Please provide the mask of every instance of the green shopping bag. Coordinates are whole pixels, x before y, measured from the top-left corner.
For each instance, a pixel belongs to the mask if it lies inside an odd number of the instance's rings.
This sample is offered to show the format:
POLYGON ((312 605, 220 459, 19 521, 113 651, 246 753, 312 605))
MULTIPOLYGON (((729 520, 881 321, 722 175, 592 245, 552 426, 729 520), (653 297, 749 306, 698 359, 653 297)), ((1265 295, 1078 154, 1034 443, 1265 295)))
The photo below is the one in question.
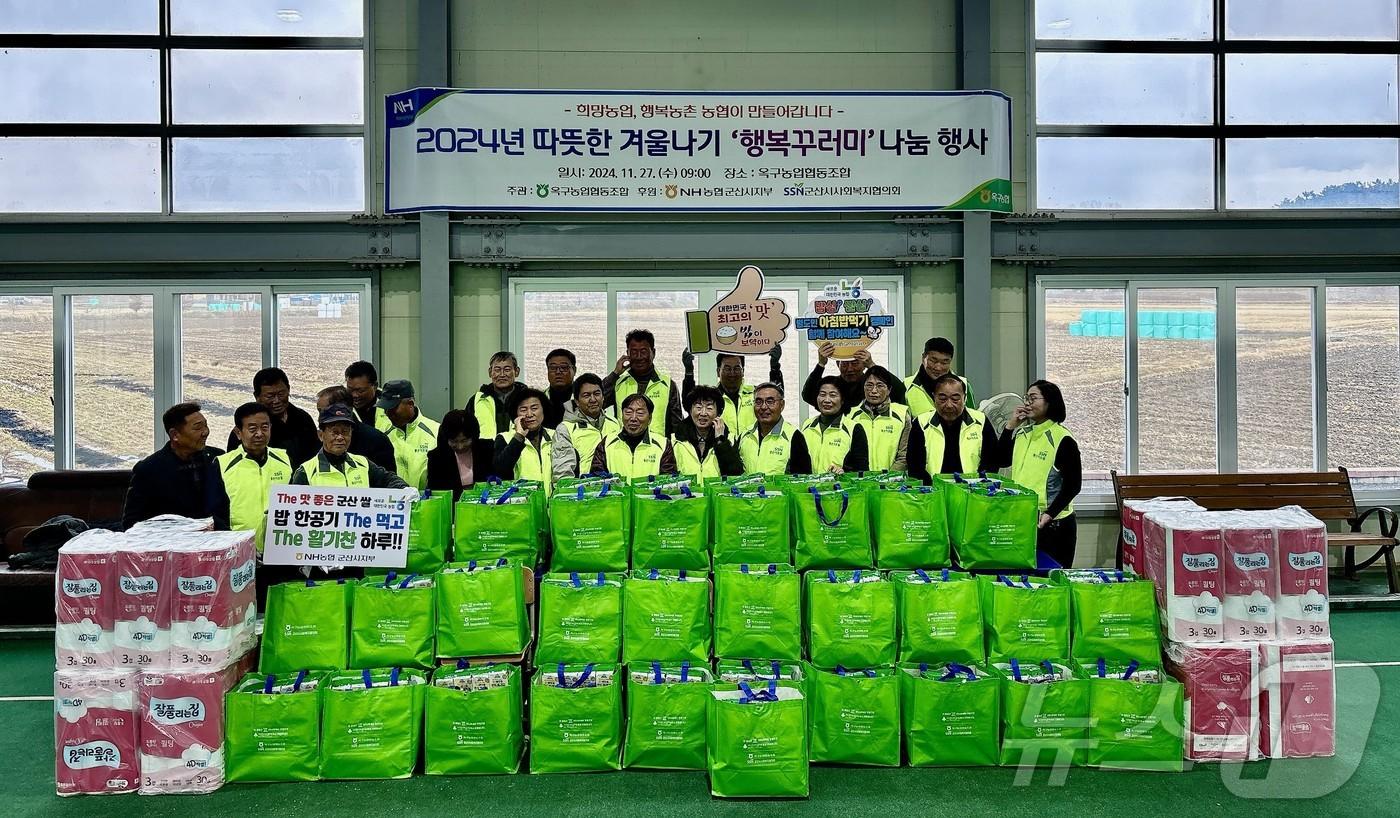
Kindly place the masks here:
POLYGON ((1012 577, 1004 575, 979 577, 986 631, 987 654, 990 661, 997 662, 1013 657, 1024 663, 1045 660, 1064 661, 1069 655, 1070 589, 1063 585, 1054 585, 1023 575, 1012 577))
POLYGON ((623 760, 623 766, 658 769, 705 769, 706 719, 712 678, 706 667, 692 667, 688 661, 675 665, 652 662, 649 667, 643 663, 629 667, 627 682, 627 726, 623 760))
POLYGON ((352 586, 341 579, 332 581, 295 581, 272 585, 268 590, 259 666, 261 673, 294 673, 299 670, 340 670, 349 666, 349 623, 352 586))
POLYGON ((652 486, 649 491, 636 486, 632 502, 632 564, 635 569, 662 568, 706 571, 710 568, 709 541, 709 502, 703 494, 697 494, 687 485, 682 484, 676 492, 663 491, 660 486, 652 486))
POLYGON ((1100 659, 1096 663, 1080 665, 1088 677, 1089 699, 1089 742, 1085 761, 1090 766, 1151 771, 1182 772, 1184 749, 1183 686, 1157 666, 1130 661, 1126 664, 1116 664, 1100 659))
POLYGON ((593 492, 581 484, 569 493, 555 492, 549 504, 549 517, 554 549, 551 559, 551 571, 619 571, 627 569, 629 532, 629 498, 627 493, 605 482, 593 492))
POLYGON ((622 681, 620 668, 612 664, 555 665, 537 670, 531 685, 529 757, 531 774, 615 770, 620 768, 622 721, 622 681))
POLYGON ((969 478, 959 473, 935 475, 933 481, 945 503, 945 518, 951 544, 955 550, 962 546, 962 533, 969 488, 986 487, 993 483, 1000 484, 1001 480, 997 477, 989 478, 985 472, 980 472, 978 476, 969 478))
POLYGON ((654 569, 632 571, 623 583, 623 661, 627 663, 652 661, 705 663, 709 661, 711 642, 710 605, 710 586, 705 574, 691 575, 686 570, 666 571, 654 569))
POLYGON ((984 569, 1035 568, 1039 513, 1037 494, 1032 490, 1012 484, 992 482, 984 489, 962 487, 964 504, 961 533, 956 550, 958 564, 965 569, 984 569))
POLYGON ((622 576, 600 572, 582 575, 575 572, 567 574, 548 573, 542 578, 539 591, 539 628, 536 660, 541 667, 558 663, 616 662, 621 650, 622 602, 622 576))
POLYGON ((907 663, 936 662, 953 662, 967 665, 985 662, 984 626, 979 585, 972 576, 946 569, 934 571, 891 572, 890 577, 895 586, 899 640, 899 661, 907 663))
POLYGON ((901 716, 906 751, 911 766, 994 766, 999 760, 1001 686, 999 679, 977 666, 954 663, 921 663, 916 665, 904 664, 899 667, 901 716))
POLYGON ((743 681, 739 690, 712 690, 707 716, 707 765, 712 795, 719 797, 806 797, 808 793, 808 759, 805 698, 800 690, 773 682, 752 686, 743 681))
POLYGON ((478 564, 474 561, 447 564, 435 577, 436 649, 438 658, 497 656, 514 656, 524 651, 529 639, 529 627, 523 587, 523 571, 516 562, 502 558, 487 564, 478 564))
POLYGON ((715 689, 739 689, 740 683, 776 682, 780 686, 789 686, 805 691, 807 675, 801 662, 783 662, 776 660, 725 659, 716 661, 715 689))
POLYGON ((521 670, 517 665, 495 664, 473 667, 460 659, 455 667, 441 667, 435 671, 425 693, 424 744, 424 772, 430 775, 497 774, 518 772, 522 758, 524 741, 523 731, 521 670))
POLYGON ((1131 573, 1109 569, 1054 570, 1049 577, 1053 583, 1067 585, 1070 591, 1072 616, 1071 656, 1079 662, 1092 662, 1100 658, 1124 663, 1135 661, 1146 666, 1159 663, 1161 653, 1158 636, 1158 618, 1154 583, 1149 580, 1140 579, 1131 573))
POLYGON ((225 697, 225 737, 226 781, 231 782, 277 782, 317 780, 320 751, 321 687, 326 674, 303 671, 284 676, 253 674, 245 676, 225 697))
POLYGON ((434 580, 432 575, 418 576, 411 574, 401 577, 391 572, 384 577, 367 578, 352 587, 352 603, 350 660, 352 668, 369 668, 398 666, 428 668, 434 664, 434 580))
POLYGON ((862 668, 893 664, 896 657, 895 593, 893 584, 874 571, 829 571, 810 572, 804 576, 807 618, 807 645, 812 664, 818 667, 833 668, 838 666, 862 668))
POLYGON ((598 472, 583 475, 579 477, 567 477, 554 483, 554 493, 572 493, 581 485, 590 493, 601 489, 603 485, 609 485, 618 489, 624 488, 628 481, 620 475, 606 472, 598 472))
POLYGON ((711 507, 714 564, 760 564, 792 562, 791 528, 787 497, 783 492, 769 489, 760 481, 757 485, 742 484, 728 485, 721 483, 706 485, 711 507))
POLYGON ((409 778, 416 766, 422 729, 424 700, 427 678, 419 671, 395 667, 341 672, 326 678, 322 695, 320 778, 333 780, 409 778))
POLYGON ((522 564, 533 568, 538 560, 540 546, 539 513, 535 493, 516 484, 476 486, 463 492, 455 507, 454 542, 454 556, 457 561, 473 560, 484 561, 505 557, 519 560, 522 564))
POLYGON ((810 733, 810 761, 896 767, 900 764, 900 738, 901 734, 899 680, 891 668, 870 668, 852 671, 838 666, 834 672, 815 670, 807 681, 810 733))
POLYGON ((723 658, 775 659, 797 661, 802 658, 801 617, 801 589, 799 576, 790 565, 783 564, 753 565, 717 565, 714 575, 715 584, 714 647, 716 656, 723 658))
POLYGON ((883 568, 926 568, 943 567, 950 564, 949 543, 945 512, 945 502, 936 487, 905 483, 889 483, 879 485, 869 492, 871 507, 871 522, 878 567, 883 568))
POLYGON ((420 499, 414 501, 411 508, 407 560, 403 573, 431 574, 437 571, 447 562, 452 540, 453 501, 451 492, 424 491, 420 499))
POLYGON ((797 568, 801 570, 817 568, 874 568, 869 526, 867 493, 864 488, 847 484, 826 491, 813 486, 805 493, 792 493, 792 501, 796 516, 795 523, 796 536, 795 559, 797 568))
POLYGON ((991 667, 1001 677, 1003 738, 999 763, 1004 766, 1059 766, 1065 764, 1084 765, 1089 735, 1089 685, 1082 673, 1069 666, 1048 661, 1022 663, 1012 658, 991 667))

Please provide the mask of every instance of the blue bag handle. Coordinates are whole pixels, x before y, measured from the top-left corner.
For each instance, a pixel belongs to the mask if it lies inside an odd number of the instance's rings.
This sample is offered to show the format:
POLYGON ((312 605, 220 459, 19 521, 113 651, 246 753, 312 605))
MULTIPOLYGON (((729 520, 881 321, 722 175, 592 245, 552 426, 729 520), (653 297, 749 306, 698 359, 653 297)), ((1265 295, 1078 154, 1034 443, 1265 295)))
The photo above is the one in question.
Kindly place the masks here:
POLYGON ((649 572, 648 577, 649 580, 654 580, 658 579, 659 575, 659 570, 655 568, 651 568, 649 572))
POLYGON ((578 502, 584 500, 585 486, 581 484, 576 487, 575 498, 578 502))
POLYGON ((490 487, 488 486, 482 489, 478 498, 478 504, 489 504, 490 487))
POLYGON ((837 584, 839 581, 835 571, 831 569, 827 569, 827 581, 833 584, 837 584))
POLYGON ((275 686, 276 676, 270 674, 265 677, 263 692, 265 694, 271 694, 274 686, 275 686))
POLYGON ((400 590, 404 590, 408 588, 409 584, 417 577, 416 573, 407 575, 398 586, 400 590))
POLYGON ((1041 667, 1052 677, 1056 676, 1053 666, 1048 659, 1040 662, 1041 667))
POLYGON ((776 564, 768 564, 767 569, 767 573, 770 575, 775 575, 778 573, 776 564))
POLYGON ((1097 670, 1099 678, 1106 678, 1106 663, 1104 657, 1099 657, 1097 661, 1097 670))
POLYGON ((465 659, 458 659, 456 665, 456 669, 460 670, 464 670, 470 668, 470 662, 465 659))
POLYGON ((372 679, 370 669, 364 669, 362 672, 362 681, 365 688, 372 688, 372 679))
POLYGON ((1012 671, 1014 679, 1019 682, 1022 681, 1019 663, 1014 657, 1009 660, 1010 667, 1012 671))
POLYGON ((776 681, 769 681, 766 689, 762 689, 756 693, 751 688, 747 682, 740 682, 740 688, 743 694, 740 699, 740 704, 746 704, 754 702, 772 702, 778 700, 776 693, 777 685, 776 681))
MULTIPOLYGON (((860 673, 869 678, 875 678, 877 674, 873 669, 867 668, 859 670, 860 673)), ((843 677, 848 675, 849 671, 841 665, 837 664, 835 670, 838 675, 843 677)))
POLYGON ((740 572, 744 574, 749 574, 749 564, 742 564, 738 567, 740 567, 740 572))
POLYGON ((596 587, 603 587, 606 583, 606 577, 605 572, 599 571, 596 578, 596 587))
POLYGON ((939 681, 945 681, 954 678, 960 674, 966 675, 969 679, 976 680, 976 673, 968 666, 956 663, 948 663, 945 667, 945 673, 940 677, 939 681))
POLYGON ((949 568, 943 568, 941 572, 941 579, 944 583, 949 581, 949 568))
POLYGON ((688 660, 681 662, 680 670, 681 682, 688 682, 688 674, 690 666, 690 662, 688 660))
POLYGON ((915 569, 915 574, 925 583, 931 583, 932 579, 928 576, 927 572, 922 569, 915 569))
POLYGON ((687 573, 687 569, 679 569, 678 574, 678 578, 681 580, 686 580, 688 575, 687 573))
POLYGON ((518 491, 519 487, 518 485, 513 484, 498 497, 495 504, 499 505, 504 504, 518 491))
POLYGON ((396 572, 391 570, 386 573, 385 578, 384 587, 389 588, 397 576, 396 572))
MULTIPOLYGON (((834 528, 843 520, 849 506, 849 494, 842 489, 841 494, 842 500, 840 513, 834 520, 828 520, 823 508, 821 496, 816 486, 810 486, 809 490, 814 498, 815 506, 820 522, 827 527, 834 528)), ((835 489, 840 490, 839 483, 835 489)))
POLYGON ((582 584, 578 572, 570 572, 569 577, 569 581, 574 588, 579 588, 582 584))
POLYGON ((1129 665, 1127 667, 1126 671, 1121 678, 1128 681, 1139 668, 1139 662, 1135 659, 1130 661, 1129 665))
POLYGON ((653 683, 659 686, 662 682, 662 673, 660 661, 653 661, 651 664, 653 675, 653 683))
POLYGON ((612 488, 611 483, 603 483, 601 490, 599 491, 598 498, 602 498, 608 496, 612 488))
MULTIPOLYGON (((581 688, 590 677, 596 665, 592 663, 587 664, 577 680, 567 687, 574 689, 581 688)), ((563 666, 561 663, 559 673, 562 681, 563 676, 563 666)))

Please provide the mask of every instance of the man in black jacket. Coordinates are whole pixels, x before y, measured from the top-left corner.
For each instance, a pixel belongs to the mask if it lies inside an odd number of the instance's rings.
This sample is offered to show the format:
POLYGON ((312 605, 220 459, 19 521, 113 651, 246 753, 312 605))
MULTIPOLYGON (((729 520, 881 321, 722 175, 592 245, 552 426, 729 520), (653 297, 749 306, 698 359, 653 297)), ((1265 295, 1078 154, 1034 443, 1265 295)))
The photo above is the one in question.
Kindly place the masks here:
POLYGON ((167 410, 162 418, 169 440, 164 447, 135 465, 125 501, 122 522, 124 530, 137 523, 163 514, 172 514, 197 519, 212 517, 216 530, 229 530, 229 504, 216 459, 223 451, 205 446, 210 429, 198 403, 180 403, 167 410))
MULTIPOLYGON (((290 385, 286 373, 279 368, 271 367, 257 371, 253 379, 254 400, 270 409, 271 429, 268 446, 287 450, 290 462, 295 465, 303 462, 316 454, 320 447, 316 423, 308 412, 290 403, 290 385)), ((232 451, 241 445, 235 432, 231 430, 225 451, 232 451)))
MULTIPOLYGON (((387 436, 368 423, 355 420, 349 452, 366 458, 393 474, 397 474, 397 466, 392 443, 387 436)), ((351 405, 349 392, 344 386, 332 386, 321 390, 317 396, 317 411, 322 414, 330 405, 337 404, 351 405)), ((317 450, 312 452, 312 457, 321 449, 318 441, 317 450)), ((294 462, 297 466, 302 464, 294 462)))

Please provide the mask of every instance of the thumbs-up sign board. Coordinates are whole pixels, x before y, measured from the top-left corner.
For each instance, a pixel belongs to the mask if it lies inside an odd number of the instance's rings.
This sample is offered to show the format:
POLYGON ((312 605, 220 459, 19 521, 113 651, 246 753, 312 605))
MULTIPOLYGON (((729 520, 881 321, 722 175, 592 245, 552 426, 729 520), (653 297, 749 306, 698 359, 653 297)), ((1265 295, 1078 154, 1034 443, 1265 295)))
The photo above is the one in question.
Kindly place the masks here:
POLYGON ((731 354, 766 354, 782 342, 793 319, 786 313, 784 303, 780 298, 763 297, 763 273, 757 266, 747 265, 740 270, 734 288, 707 311, 691 311, 686 313, 689 348, 694 353, 717 352, 731 354))

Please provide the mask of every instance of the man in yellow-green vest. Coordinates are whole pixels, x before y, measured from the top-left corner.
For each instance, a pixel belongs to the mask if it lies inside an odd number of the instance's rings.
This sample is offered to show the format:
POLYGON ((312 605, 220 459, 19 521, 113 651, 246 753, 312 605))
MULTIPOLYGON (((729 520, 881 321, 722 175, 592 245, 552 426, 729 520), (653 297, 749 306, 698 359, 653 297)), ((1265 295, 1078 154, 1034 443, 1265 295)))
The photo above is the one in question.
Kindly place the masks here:
POLYGON ((624 399, 633 394, 644 394, 654 407, 649 427, 652 437, 664 440, 678 427, 682 419, 680 394, 675 382, 668 376, 655 368, 655 338, 649 330, 635 328, 626 335, 626 353, 618 359, 614 369, 603 381, 605 405, 614 406, 620 417, 624 399))
POLYGON ((918 417, 936 408, 934 397, 934 381, 945 375, 952 374, 963 382, 966 393, 964 404, 970 408, 976 408, 976 397, 967 379, 951 371, 955 348, 947 338, 935 337, 926 341, 920 367, 915 374, 904 379, 905 394, 904 401, 909 408, 911 416, 918 417))
POLYGON ((503 350, 492 355, 488 364, 489 381, 483 384, 468 402, 466 410, 474 414, 480 427, 481 440, 492 440, 502 433, 510 431, 513 425, 513 416, 510 411, 510 402, 517 392, 526 387, 518 381, 520 371, 518 361, 514 353, 503 350))
MULTIPOLYGON (((719 407, 719 417, 734 435, 754 425, 753 399, 755 386, 745 383, 745 372, 746 356, 720 353, 715 357, 721 400, 719 407)), ((682 405, 688 410, 691 405, 691 395, 696 386, 694 371, 694 355, 687 347, 682 353, 682 363, 685 371, 681 392, 682 405)), ((769 353, 769 382, 784 386, 781 364, 782 347, 776 344, 769 353)))
POLYGON ((603 438, 621 431, 621 425, 605 411, 602 381, 595 373, 585 373, 574 380, 572 406, 565 410, 564 419, 554 430, 553 447, 553 470, 555 482, 588 473, 592 465, 592 457, 603 438))
POLYGON ((515 393, 511 403, 512 431, 500 433, 496 438, 493 471, 498 476, 540 481, 543 485, 547 496, 552 492, 553 479, 552 456, 553 433, 544 426, 548 397, 543 391, 523 387, 515 393))
POLYGON ((239 446, 217 457, 218 465, 229 500, 231 530, 254 530, 257 553, 263 551, 269 490, 272 486, 289 484, 293 469, 287 450, 269 447, 272 426, 271 409, 259 403, 251 402, 239 406, 234 415, 235 431, 239 446))
POLYGON ((981 412, 966 406, 964 381, 949 372, 934 381, 933 390, 936 410, 917 416, 910 436, 907 456, 909 474, 929 486, 935 474, 970 473, 995 470, 1001 466, 997 435, 990 422, 981 412))
POLYGON ((688 416, 670 440, 679 474, 695 478, 697 483, 703 485, 706 481, 743 474, 743 465, 738 450, 730 436, 729 425, 717 415, 719 406, 723 399, 719 389, 705 384, 692 389, 687 400, 688 416))
POLYGON ((613 473, 632 480, 677 472, 675 456, 668 438, 655 436, 650 429, 654 408, 651 401, 646 395, 634 393, 621 400, 622 427, 619 432, 604 437, 595 450, 591 471, 613 473))
POLYGON ((394 448, 397 473, 405 482, 421 491, 427 487, 427 454, 436 446, 439 424, 423 415, 417 408, 414 387, 409 380, 393 380, 384 384, 377 401, 377 406, 382 423, 378 430, 386 434, 394 448))
POLYGON ((746 473, 783 474, 788 472, 794 428, 784 422, 782 414, 785 405, 782 388, 775 384, 766 382, 756 387, 754 399, 755 425, 741 434, 739 441, 740 456, 746 473))
POLYGON ((868 468, 872 471, 904 471, 907 466, 907 452, 911 426, 908 406, 891 401, 891 393, 898 381, 886 368, 874 364, 866 370, 863 385, 864 401, 849 413, 850 420, 864 430, 868 447, 868 468))
POLYGON ((289 484, 332 487, 375 488, 408 488, 407 483, 397 475, 360 456, 349 453, 356 418, 347 404, 333 403, 319 413, 318 436, 323 446, 315 456, 295 469, 289 484))

